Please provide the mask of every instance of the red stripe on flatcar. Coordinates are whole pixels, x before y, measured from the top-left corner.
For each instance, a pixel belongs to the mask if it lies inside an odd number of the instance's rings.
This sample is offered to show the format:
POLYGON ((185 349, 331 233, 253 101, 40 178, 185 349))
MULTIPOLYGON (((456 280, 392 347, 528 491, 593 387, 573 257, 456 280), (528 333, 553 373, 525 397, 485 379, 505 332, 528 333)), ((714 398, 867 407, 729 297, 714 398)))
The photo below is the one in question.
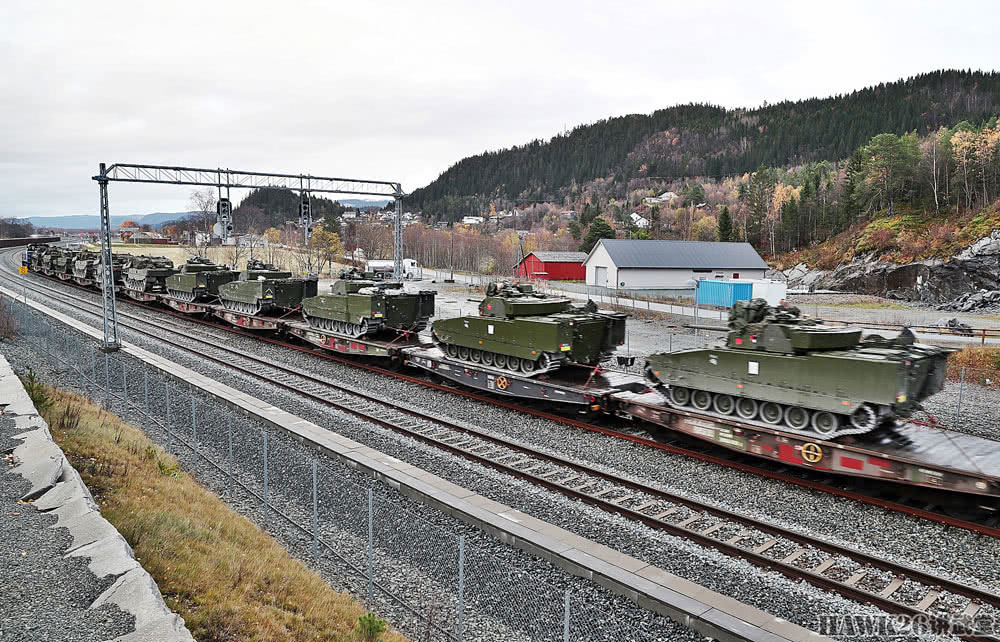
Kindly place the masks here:
POLYGON ((864 461, 860 459, 845 456, 841 456, 840 463, 843 467, 861 471, 864 469, 864 461))
POLYGON ((801 459, 795 447, 788 444, 779 444, 778 449, 778 458, 783 461, 794 463, 801 463, 801 459))

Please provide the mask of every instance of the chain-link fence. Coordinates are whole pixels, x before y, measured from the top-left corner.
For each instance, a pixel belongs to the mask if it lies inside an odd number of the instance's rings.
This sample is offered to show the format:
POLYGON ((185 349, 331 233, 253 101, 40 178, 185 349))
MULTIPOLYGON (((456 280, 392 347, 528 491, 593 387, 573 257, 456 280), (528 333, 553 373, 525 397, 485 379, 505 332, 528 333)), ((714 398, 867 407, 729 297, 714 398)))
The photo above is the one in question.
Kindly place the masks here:
MULTIPOLYGON (((641 627, 609 614, 606 610, 524 571, 509 559, 469 544, 465 537, 429 522, 407 505, 408 499, 374 480, 367 486, 348 479, 339 464, 226 403, 124 353, 103 353, 92 338, 8 297, 0 296, 1 312, 13 319, 18 337, 52 370, 58 371, 118 415, 144 427, 148 435, 180 457, 201 482, 278 537, 297 556, 319 572, 334 588, 352 593, 409 637, 422 640, 587 641, 668 640, 670 626, 649 625, 648 612, 641 627)), ((522 553, 505 549, 510 556, 522 553)))

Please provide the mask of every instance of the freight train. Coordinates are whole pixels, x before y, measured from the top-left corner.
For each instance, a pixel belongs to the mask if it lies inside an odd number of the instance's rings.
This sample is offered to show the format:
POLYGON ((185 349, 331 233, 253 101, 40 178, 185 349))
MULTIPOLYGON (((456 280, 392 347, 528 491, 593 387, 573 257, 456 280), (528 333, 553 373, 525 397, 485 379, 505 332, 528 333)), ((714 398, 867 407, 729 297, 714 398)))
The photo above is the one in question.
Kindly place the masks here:
MULTIPOLYGON (((713 394, 707 411, 704 397, 690 378, 688 387, 656 370, 669 355, 652 355, 649 360, 651 381, 639 375, 602 370, 598 367, 568 363, 559 369, 531 376, 485 364, 456 359, 411 331, 395 335, 351 337, 311 325, 293 314, 266 318, 235 314, 218 303, 181 301, 166 294, 145 293, 146 299, 192 314, 218 316, 241 328, 266 328, 310 343, 333 354, 385 359, 376 363, 395 368, 405 366, 451 391, 454 385, 485 392, 518 409, 533 413, 532 404, 585 416, 610 415, 712 444, 719 448, 791 466, 873 481, 959 493, 985 507, 1000 502, 1000 467, 990 463, 997 442, 964 434, 924 428, 919 422, 880 421, 870 434, 840 437, 841 429, 854 430, 848 417, 834 433, 817 432, 811 425, 802 431, 803 419, 792 412, 792 425, 768 422, 778 415, 772 410, 762 415, 763 402, 752 420, 717 410, 715 402, 725 390, 713 394), (671 400, 671 389, 689 388, 686 405, 682 390, 671 400)), ((767 309, 753 302, 754 311, 735 311, 731 336, 713 351, 691 351, 677 363, 702 377, 717 369, 712 357, 721 365, 723 354, 735 353, 745 359, 737 363, 747 376, 759 377, 764 356, 794 357, 807 360, 817 352, 868 352, 870 358, 882 352, 917 355, 917 361, 887 359, 907 372, 907 385, 922 398, 940 386, 945 355, 912 342, 905 332, 894 341, 876 338, 861 342, 854 348, 835 348, 801 334, 817 330, 816 325, 786 309, 767 309), (756 349, 760 343, 788 341, 792 349, 756 349), (758 361, 757 375, 751 375, 750 361, 758 361), (700 365, 686 362, 689 357, 700 361, 700 365), (754 349, 738 350, 748 344, 754 349)), ((862 360, 839 372, 830 369, 834 392, 848 392, 866 361, 862 360)), ((33 271, 41 271, 41 250, 33 250, 29 263, 33 271)), ((746 383, 730 381, 737 391, 746 389, 746 383)), ((120 276, 121 257, 115 256, 114 264, 120 276)), ((718 403, 723 411, 729 409, 724 399, 718 403)), ((374 363, 357 363, 363 367, 376 368, 374 363)), ((875 416, 887 418, 878 408, 875 416)), ((614 336, 616 320, 610 327, 614 336)))
MULTIPOLYGON (((576 307, 569 299, 540 295, 528 284, 491 283, 477 314, 435 320, 431 332, 432 346, 414 334, 425 326, 434 309, 433 292, 404 293, 399 285, 343 279, 334 283, 329 294, 316 295, 316 278, 297 279, 271 265, 254 262, 237 278, 218 286, 218 303, 180 301, 167 294, 166 280, 178 278, 171 263, 152 257, 132 257, 123 288, 145 286, 144 301, 158 300, 188 314, 214 314, 239 327, 268 331, 279 330, 338 352, 391 356, 446 373, 447 377, 471 386, 506 392, 518 376, 518 389, 526 396, 580 404, 597 397, 585 391, 570 396, 543 383, 555 373, 571 378, 576 371, 584 374, 588 385, 606 385, 593 375, 625 340, 625 314, 599 310, 592 302, 576 307), (393 331, 385 342, 373 336, 383 329, 393 331)), ((761 299, 733 306, 727 339, 717 347, 649 355, 645 369, 646 385, 622 384, 632 392, 657 391, 670 407, 739 422, 827 438, 864 433, 891 426, 920 408, 919 402, 943 388, 948 349, 917 344, 907 329, 892 341, 873 336, 862 340, 859 329, 834 329, 800 316, 794 308, 771 308, 761 299)), ((31 261, 44 272, 56 255, 65 261, 65 249, 34 250, 31 261)))

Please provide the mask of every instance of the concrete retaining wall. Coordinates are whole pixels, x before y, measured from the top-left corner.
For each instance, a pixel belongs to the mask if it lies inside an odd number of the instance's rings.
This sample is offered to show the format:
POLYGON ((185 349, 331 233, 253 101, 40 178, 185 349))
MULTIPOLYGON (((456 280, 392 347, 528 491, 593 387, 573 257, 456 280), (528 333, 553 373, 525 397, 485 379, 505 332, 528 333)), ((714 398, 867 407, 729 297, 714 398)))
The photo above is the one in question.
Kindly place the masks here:
POLYGON ((68 528, 73 542, 65 552, 66 557, 82 557, 88 560, 88 568, 96 577, 118 576, 114 584, 98 597, 89 608, 96 608, 110 602, 135 617, 135 631, 115 639, 114 642, 194 642, 181 617, 168 609, 154 580, 136 560, 130 546, 115 528, 101 516, 98 506, 76 470, 69 464, 60 448, 54 443, 47 425, 41 418, 24 388, 4 357, 0 355, 0 403, 8 404, 4 411, 4 415, 14 415, 23 432, 15 437, 23 442, 13 450, 13 455, 17 464, 9 473, 19 475, 31 483, 31 488, 21 499, 30 501, 36 510, 54 513, 58 520, 54 528, 68 528))

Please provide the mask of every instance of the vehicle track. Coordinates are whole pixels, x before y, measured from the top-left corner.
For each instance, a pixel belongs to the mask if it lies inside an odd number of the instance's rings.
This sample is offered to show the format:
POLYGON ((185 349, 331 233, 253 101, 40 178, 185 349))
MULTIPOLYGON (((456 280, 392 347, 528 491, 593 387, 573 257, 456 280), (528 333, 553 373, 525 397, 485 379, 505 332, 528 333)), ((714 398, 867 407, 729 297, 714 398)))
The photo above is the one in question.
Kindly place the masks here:
MULTIPOLYGON (((985 606, 1000 609, 1000 598, 992 592, 767 523, 676 494, 650 488, 638 482, 517 443, 406 405, 378 398, 369 393, 299 372, 124 311, 119 316, 157 330, 153 331, 121 320, 121 326, 234 370, 464 458, 657 529, 750 562, 860 602, 872 604, 888 612, 904 614, 944 626, 946 617, 972 619, 985 606), (177 335, 200 346, 196 349, 165 337, 163 333, 177 335), (945 611, 930 612, 937 602, 949 604, 945 611), (952 596, 967 598, 960 608, 950 607, 956 601, 952 596), (916 602, 911 594, 918 589, 922 596, 916 602)), ((64 302, 94 316, 101 316, 101 305, 43 286, 64 302)), ((966 634, 965 639, 994 639, 966 634)))

